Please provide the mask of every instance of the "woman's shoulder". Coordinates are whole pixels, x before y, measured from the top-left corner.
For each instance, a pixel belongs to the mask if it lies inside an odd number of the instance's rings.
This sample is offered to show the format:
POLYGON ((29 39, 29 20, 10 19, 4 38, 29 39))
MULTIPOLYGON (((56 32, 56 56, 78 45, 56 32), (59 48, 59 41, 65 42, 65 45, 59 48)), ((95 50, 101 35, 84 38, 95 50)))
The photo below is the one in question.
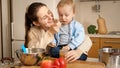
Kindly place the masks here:
POLYGON ((29 33, 40 33, 45 31, 39 27, 35 26, 33 26, 32 28, 31 26, 29 33))
POLYGON ((39 36, 45 33, 46 32, 42 29, 38 27, 34 26, 32 27, 31 27, 29 32, 28 33, 29 36, 39 36))
POLYGON ((34 26, 30 28, 30 31, 41 31, 42 29, 40 27, 34 26))

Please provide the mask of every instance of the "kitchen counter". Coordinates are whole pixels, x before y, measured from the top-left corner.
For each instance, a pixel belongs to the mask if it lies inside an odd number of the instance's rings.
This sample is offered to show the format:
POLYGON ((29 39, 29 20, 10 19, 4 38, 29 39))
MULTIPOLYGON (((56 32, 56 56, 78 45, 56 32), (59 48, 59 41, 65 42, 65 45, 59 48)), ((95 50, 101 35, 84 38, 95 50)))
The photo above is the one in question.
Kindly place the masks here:
MULTIPOLYGON (((74 62, 70 63, 67 64, 67 68, 105 68, 105 65, 103 63, 99 62, 96 61, 99 59, 95 58, 88 58, 87 61, 78 61, 78 60, 74 62)), ((40 66, 22 66, 24 65, 18 66, 7 66, 9 65, 2 67, 4 68, 40 68, 40 66)))
POLYGON ((120 35, 113 35, 107 34, 103 35, 99 34, 85 34, 88 35, 90 37, 95 37, 108 38, 120 38, 120 35))
MULTIPOLYGON (((67 64, 67 68, 105 68, 105 65, 104 64, 99 62, 95 62, 83 61, 74 61, 76 62, 69 63, 67 64)), ((22 66, 19 68, 40 68, 40 66, 22 66)))

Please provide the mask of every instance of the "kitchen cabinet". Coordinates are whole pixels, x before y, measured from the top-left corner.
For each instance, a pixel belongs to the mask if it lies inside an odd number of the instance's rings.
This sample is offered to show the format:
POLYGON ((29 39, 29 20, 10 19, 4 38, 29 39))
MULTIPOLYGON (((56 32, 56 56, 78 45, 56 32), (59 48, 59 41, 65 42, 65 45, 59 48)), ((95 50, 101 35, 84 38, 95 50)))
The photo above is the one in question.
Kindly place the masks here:
POLYGON ((92 57, 97 58, 98 56, 98 51, 100 47, 100 38, 94 37, 90 37, 90 38, 92 41, 92 46, 89 52, 88 53, 88 57, 94 58, 92 57))
POLYGON ((100 48, 105 47, 119 48, 120 50, 120 38, 111 38, 97 37, 90 37, 90 38, 92 41, 92 46, 89 52, 88 53, 88 57, 94 58, 98 58, 99 56, 98 52, 100 48))
POLYGON ((113 48, 119 48, 120 50, 120 38, 101 38, 101 42, 100 40, 101 46, 100 45, 101 48, 107 46, 111 46, 113 48))

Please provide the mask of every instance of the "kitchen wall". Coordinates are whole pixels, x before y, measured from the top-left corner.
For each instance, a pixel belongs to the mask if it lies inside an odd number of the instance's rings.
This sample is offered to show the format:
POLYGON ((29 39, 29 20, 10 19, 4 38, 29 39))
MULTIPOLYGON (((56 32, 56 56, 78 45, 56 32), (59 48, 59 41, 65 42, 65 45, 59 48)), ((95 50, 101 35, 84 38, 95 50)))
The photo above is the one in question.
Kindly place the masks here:
POLYGON ((96 1, 82 2, 79 1, 81 0, 75 0, 76 4, 76 17, 75 18, 82 23, 85 27, 86 32, 87 34, 87 27, 91 24, 96 25, 97 27, 97 22, 96 21, 98 17, 99 13, 106 21, 106 23, 108 31, 120 31, 120 26, 119 28, 120 22, 120 1, 100 1, 100 13, 98 12, 96 12, 92 10, 92 6, 96 5, 96 1))

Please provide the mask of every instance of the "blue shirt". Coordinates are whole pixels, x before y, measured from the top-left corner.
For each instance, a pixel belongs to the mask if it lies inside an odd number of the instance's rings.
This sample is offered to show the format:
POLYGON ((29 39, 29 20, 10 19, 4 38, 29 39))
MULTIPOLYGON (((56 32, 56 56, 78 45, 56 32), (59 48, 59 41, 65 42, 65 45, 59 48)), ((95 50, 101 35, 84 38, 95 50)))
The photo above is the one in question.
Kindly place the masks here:
MULTIPOLYGON (((70 41, 69 41, 68 45, 71 49, 75 49, 76 48, 81 44, 82 44, 82 43, 84 40, 85 34, 83 25, 78 22, 74 20, 72 20, 70 24, 70 36, 69 37, 70 41)), ((57 45, 59 45, 60 39, 60 32, 59 32, 56 34, 55 35, 54 43, 57 45)))
POLYGON ((58 45, 64 45, 69 43, 70 39, 70 25, 69 24, 67 25, 62 25, 59 31, 59 41, 58 45))

